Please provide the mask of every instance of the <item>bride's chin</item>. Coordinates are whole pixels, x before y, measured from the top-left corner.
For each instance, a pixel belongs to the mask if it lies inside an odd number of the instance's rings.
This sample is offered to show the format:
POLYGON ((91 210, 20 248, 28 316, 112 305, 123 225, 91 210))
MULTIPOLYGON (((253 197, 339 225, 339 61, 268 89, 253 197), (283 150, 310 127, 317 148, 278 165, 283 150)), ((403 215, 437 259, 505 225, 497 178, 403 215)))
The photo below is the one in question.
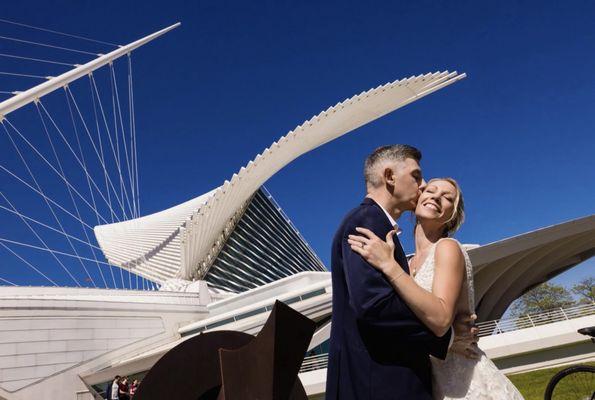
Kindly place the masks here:
POLYGON ((440 222, 441 217, 439 215, 435 215, 430 213, 421 213, 417 214, 416 212, 416 218, 419 223, 423 223, 427 224, 428 228, 437 226, 439 225, 443 225, 441 221, 440 222))

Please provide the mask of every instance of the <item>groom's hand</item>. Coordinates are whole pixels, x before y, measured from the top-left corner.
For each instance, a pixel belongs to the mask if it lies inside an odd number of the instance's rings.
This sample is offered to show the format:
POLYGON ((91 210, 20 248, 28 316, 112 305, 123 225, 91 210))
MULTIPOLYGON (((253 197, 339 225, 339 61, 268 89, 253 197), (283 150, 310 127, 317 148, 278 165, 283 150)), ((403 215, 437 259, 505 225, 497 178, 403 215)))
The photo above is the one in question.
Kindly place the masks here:
POLYGON ((475 325, 475 321, 478 317, 474 314, 469 316, 460 314, 455 318, 454 325, 454 340, 449 350, 464 356, 465 357, 471 359, 480 359, 480 351, 477 344, 478 340, 478 329, 475 325))

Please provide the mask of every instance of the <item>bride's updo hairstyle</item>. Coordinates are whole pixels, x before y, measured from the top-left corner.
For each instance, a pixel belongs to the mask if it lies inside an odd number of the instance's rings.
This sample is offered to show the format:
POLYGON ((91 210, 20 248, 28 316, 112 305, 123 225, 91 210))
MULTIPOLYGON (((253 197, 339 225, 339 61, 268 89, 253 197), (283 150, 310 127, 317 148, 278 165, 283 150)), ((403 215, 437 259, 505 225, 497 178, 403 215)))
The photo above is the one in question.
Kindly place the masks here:
POLYGON ((458 183, 455 179, 448 177, 444 178, 434 178, 430 180, 427 184, 428 185, 436 181, 444 181, 448 182, 454 186, 456 191, 456 196, 454 202, 454 210, 452 216, 447 220, 445 224, 443 233, 443 237, 449 237, 453 235, 460 227, 463 223, 465 218, 464 203, 462 191, 458 183))

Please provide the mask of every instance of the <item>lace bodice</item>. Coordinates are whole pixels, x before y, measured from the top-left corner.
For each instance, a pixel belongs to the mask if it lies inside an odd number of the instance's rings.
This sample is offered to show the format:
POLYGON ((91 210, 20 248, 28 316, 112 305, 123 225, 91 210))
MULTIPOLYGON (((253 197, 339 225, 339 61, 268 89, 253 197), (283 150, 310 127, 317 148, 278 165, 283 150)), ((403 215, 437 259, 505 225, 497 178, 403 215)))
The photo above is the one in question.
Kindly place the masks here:
MULTIPOLYGON (((450 351, 444 361, 432 357, 433 397, 437 400, 461 399, 504 400, 523 400, 522 396, 506 376, 500 372, 493 363, 483 352, 479 360, 471 360, 450 351)), ((469 314, 474 312, 475 307, 472 264, 467 253, 460 243, 456 241, 463 253, 465 260, 465 280, 457 306, 457 313, 464 313, 469 314)), ((417 284, 431 293, 434 279, 435 263, 435 254, 438 241, 430 250, 426 259, 419 268, 417 274, 414 278, 417 284)), ((455 240, 450 238, 440 240, 455 240)))
POLYGON ((473 285, 473 271, 471 262, 467 253, 459 242, 454 239, 449 238, 447 239, 441 239, 432 246, 426 258, 422 264, 418 269, 418 273, 414 278, 417 284, 426 290, 432 293, 432 288, 434 275, 435 261, 435 253, 437 245, 443 240, 451 240, 456 242, 462 250, 465 261, 465 268, 466 272, 465 277, 465 281, 460 295, 461 299, 458 303, 458 307, 457 312, 467 312, 471 314, 475 312, 474 283, 473 285))

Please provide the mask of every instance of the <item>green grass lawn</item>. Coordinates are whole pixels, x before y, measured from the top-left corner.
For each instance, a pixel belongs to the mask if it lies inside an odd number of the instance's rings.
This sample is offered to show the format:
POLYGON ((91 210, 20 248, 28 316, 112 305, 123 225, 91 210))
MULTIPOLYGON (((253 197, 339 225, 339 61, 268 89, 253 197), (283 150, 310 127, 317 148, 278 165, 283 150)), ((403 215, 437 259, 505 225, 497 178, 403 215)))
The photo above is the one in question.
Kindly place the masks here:
MULTIPOLYGON (((558 372, 568 367, 567 365, 563 367, 553 368, 518 374, 508 376, 509 378, 522 394, 526 400, 543 400, 546 387, 550 379, 558 372)), ((595 362, 585 364, 595 366, 595 362)), ((566 398, 573 399, 572 395, 570 395, 566 398)), ((556 394, 558 394, 558 390, 556 390, 556 394)), ((567 397, 559 397, 562 399, 567 397)))
MULTIPOLYGON (((552 377, 558 372, 570 366, 570 365, 561 367, 553 368, 518 374, 512 375, 508 375, 508 377, 519 390, 525 399, 526 400, 543 400, 546 387, 552 377)), ((568 390, 565 397, 563 392, 559 400, 576 400, 576 396, 573 396, 572 390, 568 390)), ((320 400, 324 399, 324 394, 317 396, 309 397, 309 400, 320 400)), ((595 362, 585 363, 586 365, 595 366, 595 362)), ((556 394, 558 394, 558 390, 556 390, 556 394)))

